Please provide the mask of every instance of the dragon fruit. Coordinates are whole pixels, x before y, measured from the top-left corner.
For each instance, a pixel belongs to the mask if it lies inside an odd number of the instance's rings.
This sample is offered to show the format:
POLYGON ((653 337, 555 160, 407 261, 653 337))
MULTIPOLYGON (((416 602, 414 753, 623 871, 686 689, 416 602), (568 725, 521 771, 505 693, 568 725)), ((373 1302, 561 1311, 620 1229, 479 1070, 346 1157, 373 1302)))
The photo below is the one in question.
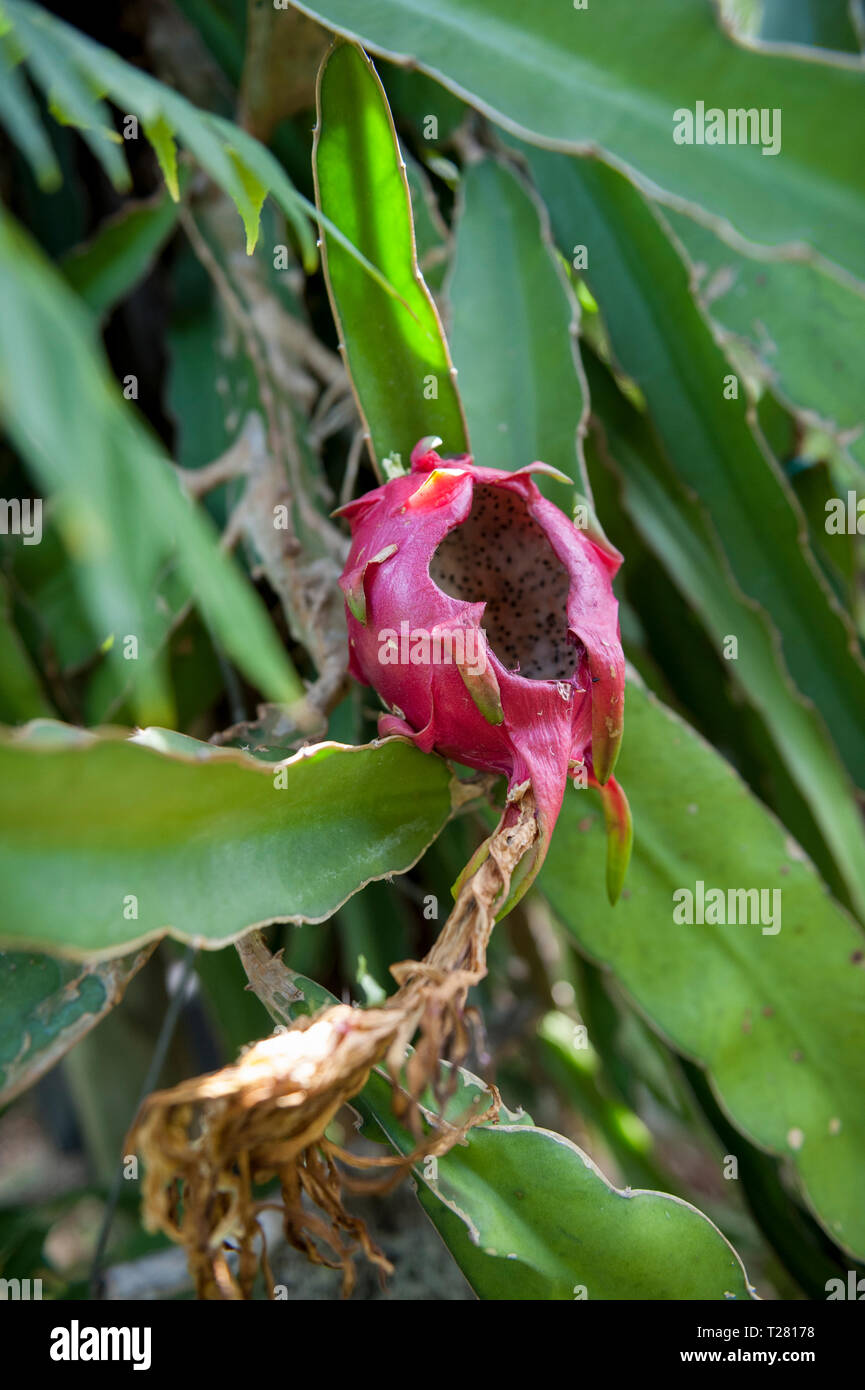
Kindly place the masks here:
POLYGON ((510 815, 531 785, 539 834, 509 904, 523 893, 541 865, 561 806, 568 779, 600 789, 608 833, 607 886, 612 901, 618 896, 630 848, 630 820, 625 795, 612 777, 622 734, 625 671, 612 580, 622 560, 598 530, 581 529, 541 493, 531 475, 539 471, 563 477, 540 462, 514 473, 475 465, 470 454, 443 459, 436 451, 438 439, 423 439, 411 453, 411 469, 339 510, 350 522, 353 541, 340 584, 346 602, 352 675, 375 689, 390 712, 379 718, 380 734, 405 736, 426 752, 432 750, 471 767, 507 776, 510 815))

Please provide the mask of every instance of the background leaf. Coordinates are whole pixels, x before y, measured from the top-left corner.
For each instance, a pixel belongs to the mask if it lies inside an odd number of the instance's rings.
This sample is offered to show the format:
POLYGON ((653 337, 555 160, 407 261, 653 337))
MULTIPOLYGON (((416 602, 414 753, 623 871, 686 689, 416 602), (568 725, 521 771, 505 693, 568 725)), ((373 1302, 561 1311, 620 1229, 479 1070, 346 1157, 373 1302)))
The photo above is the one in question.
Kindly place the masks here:
POLYGON ((865 333, 865 296, 806 263, 787 260, 753 259, 737 253, 711 232, 689 218, 667 208, 664 215, 697 272, 700 302, 723 331, 746 343, 775 390, 796 409, 809 412, 839 432, 857 434, 848 447, 860 462, 865 464, 865 408, 861 388, 861 346, 865 333))
POLYGON ((63 1055, 89 1032, 121 999, 127 984, 149 957, 153 947, 110 961, 86 965, 22 952, 0 952, 0 1106, 4 1105, 46 1073, 63 1055))
POLYGON ((172 722, 173 713, 165 676, 163 643, 173 614, 156 604, 157 582, 175 565, 181 581, 181 603, 194 596, 227 650, 264 693, 277 700, 298 699, 303 690, 258 600, 221 550, 206 518, 185 499, 160 447, 119 393, 93 343, 92 322, 76 298, 7 216, 0 220, 0 283, 4 305, 0 333, 0 409, 8 430, 44 488, 57 497, 58 519, 66 545, 79 561, 75 572, 101 640, 114 641, 108 659, 116 663, 119 683, 132 689, 140 721, 172 722), (123 646, 127 635, 138 639, 138 658, 124 659, 123 646))
POLYGON ((2 76, 0 83, 0 121, 10 137, 22 150, 40 187, 47 191, 57 187, 61 179, 61 169, 46 133, 21 67, 19 55, 11 51, 11 45, 0 36, 0 69, 2 76))
POLYGON ((8 723, 23 722, 31 718, 50 717, 53 711, 40 686, 37 674, 12 620, 8 589, 5 582, 0 581, 0 721, 8 723))
POLYGON ((68 283, 95 314, 101 315, 125 298, 151 267, 158 253, 176 227, 179 208, 165 191, 146 201, 127 204, 122 213, 101 226, 95 237, 83 246, 76 247, 60 264, 68 283))
MULTIPOLYGON (((173 197, 177 197, 174 139, 179 138, 219 187, 232 198, 245 224, 249 251, 255 246, 262 200, 270 191, 285 213, 298 238, 308 270, 315 266, 315 250, 306 214, 310 207, 294 188, 275 156, 245 131, 215 115, 197 109, 181 95, 35 5, 19 0, 3 0, 2 13, 11 25, 11 36, 46 92, 61 99, 63 118, 78 127, 117 188, 129 186, 126 160, 105 103, 92 95, 95 90, 107 94, 123 112, 137 116, 150 137, 173 197)), ((10 34, 2 42, 10 44, 10 34)))
POLYGON ((644 392, 649 412, 677 476, 702 500, 736 582, 747 597, 763 604, 779 634, 784 661, 800 691, 814 702, 857 785, 865 788, 865 731, 860 714, 865 704, 865 669, 848 620, 832 596, 807 545, 798 509, 776 463, 753 431, 741 382, 735 399, 724 394, 731 369, 690 295, 686 269, 649 205, 624 177, 600 163, 574 160, 566 162, 533 151, 530 164, 548 206, 559 244, 572 244, 575 225, 588 249, 587 280, 609 331, 614 359, 644 392))
POLYGON ((637 8, 628 0, 607 0, 578 11, 555 0, 538 0, 530 7, 517 0, 440 0, 420 27, 413 0, 319 0, 296 7, 396 62, 408 55, 425 71, 510 130, 549 147, 582 152, 599 151, 614 164, 625 167, 646 188, 686 202, 702 215, 721 220, 749 239, 764 243, 805 243, 861 278, 865 278, 865 194, 859 172, 857 132, 863 132, 865 73, 853 63, 802 60, 753 51, 719 30, 710 0, 661 0, 637 8), (758 93, 761 108, 782 110, 782 153, 765 159, 757 145, 679 145, 673 142, 674 113, 699 101, 726 110, 752 107, 758 93))
POLYGON ((587 361, 594 413, 600 432, 593 446, 621 477, 623 500, 636 529, 677 584, 685 601, 699 613, 720 656, 735 639, 735 656, 724 663, 743 700, 757 708, 763 717, 766 738, 772 742, 811 810, 834 860, 840 879, 861 919, 865 921, 865 828, 855 791, 822 722, 793 686, 779 659, 775 635, 765 614, 744 598, 731 578, 720 544, 697 497, 679 484, 659 448, 648 421, 616 388, 611 376, 591 355, 587 361))
MULTIPOLYGON (((454 262, 447 289, 451 311, 450 338, 476 458, 481 465, 516 470, 535 460, 544 461, 573 479, 580 493, 587 491, 579 449, 584 405, 576 346, 577 304, 551 244, 540 210, 515 176, 502 165, 487 160, 469 165, 461 182, 454 262)), ((552 499, 568 505, 561 487, 540 476, 536 480, 552 499)))
POLYGON ((854 53, 859 53, 859 45, 851 17, 849 0, 763 0, 763 11, 760 35, 763 40, 795 43, 854 53))
POLYGON ((580 793, 568 793, 539 883, 559 916, 588 956, 613 970, 638 1007, 675 1048, 707 1069, 724 1112, 755 1144, 794 1163, 808 1204, 835 1242, 856 1255, 865 1250, 865 1222, 859 1193, 865 1139, 859 1081, 865 1034, 865 954, 862 934, 830 897, 803 853, 711 747, 631 680, 627 690, 628 732, 616 772, 628 790, 636 831, 626 890, 615 910, 603 903, 603 826, 600 810, 580 793), (757 888, 781 891, 781 930, 768 936, 758 924, 675 924, 673 892, 701 881, 709 888, 757 888))

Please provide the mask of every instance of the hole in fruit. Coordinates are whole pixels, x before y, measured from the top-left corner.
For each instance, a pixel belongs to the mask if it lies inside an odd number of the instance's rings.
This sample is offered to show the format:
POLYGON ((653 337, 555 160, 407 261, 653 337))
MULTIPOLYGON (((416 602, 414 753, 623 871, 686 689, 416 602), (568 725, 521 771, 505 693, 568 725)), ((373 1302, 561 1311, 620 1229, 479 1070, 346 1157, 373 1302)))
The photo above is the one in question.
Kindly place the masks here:
POLYGON ((567 636, 567 605, 570 577, 553 550, 542 528, 531 517, 524 501, 507 489, 486 484, 475 487, 470 515, 442 540, 430 562, 429 573, 436 586, 448 595, 468 602, 486 602, 483 623, 491 649, 508 670, 519 668, 520 675, 534 679, 571 679, 577 666, 578 653, 567 636))

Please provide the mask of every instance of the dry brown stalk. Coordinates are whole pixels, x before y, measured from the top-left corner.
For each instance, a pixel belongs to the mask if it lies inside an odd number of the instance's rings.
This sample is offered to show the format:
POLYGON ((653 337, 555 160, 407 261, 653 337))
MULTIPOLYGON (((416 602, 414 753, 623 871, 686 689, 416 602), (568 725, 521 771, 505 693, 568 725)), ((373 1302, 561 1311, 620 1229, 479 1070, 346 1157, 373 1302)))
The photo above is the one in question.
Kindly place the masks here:
MULTIPOLYGON (((451 1123, 422 1109, 421 1098, 431 1086, 441 1108, 450 1087, 442 1084, 443 1060, 457 1066, 469 1048, 466 994, 486 974, 486 950, 497 912, 505 901, 514 869, 538 839, 534 802, 530 787, 519 803, 511 805, 488 843, 488 856, 465 881, 439 937, 423 961, 404 961, 390 967, 400 989, 380 1007, 364 1009, 335 1003, 248 1048, 234 1065, 150 1096, 134 1124, 129 1143, 141 1153, 146 1169, 143 1190, 145 1224, 184 1244, 199 1298, 249 1299, 260 1268, 272 1297, 273 1287, 259 1217, 268 1204, 253 1197, 254 1186, 278 1179, 285 1239, 315 1262, 342 1269, 346 1295, 354 1283, 353 1256, 359 1249, 386 1274, 392 1266, 371 1240, 362 1221, 345 1211, 341 1191, 359 1185, 337 1167, 337 1159, 360 1168, 396 1167, 397 1179, 424 1155, 446 1153, 478 1119, 494 1120, 499 1098, 492 1087, 492 1108, 451 1123), (418 1138, 414 1153, 383 1160, 348 1154, 324 1136, 341 1107, 362 1089, 373 1067, 384 1062, 393 1085, 394 1110, 418 1138), (417 1033, 416 1047, 406 1062, 406 1050, 417 1033), (236 1262, 226 1256, 232 1245, 237 1251, 236 1262)), ((285 1018, 298 992, 284 964, 269 953, 260 933, 252 933, 238 947, 252 987, 276 1019, 285 1018)))

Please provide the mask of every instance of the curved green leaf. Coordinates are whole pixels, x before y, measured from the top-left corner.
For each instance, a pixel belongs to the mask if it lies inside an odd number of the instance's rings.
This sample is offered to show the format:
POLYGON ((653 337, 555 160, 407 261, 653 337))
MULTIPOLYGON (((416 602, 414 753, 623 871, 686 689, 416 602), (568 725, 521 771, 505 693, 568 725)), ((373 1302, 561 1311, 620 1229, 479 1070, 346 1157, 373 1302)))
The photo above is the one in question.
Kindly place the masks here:
POLYGON ((44 722, 0 744, 0 872, 4 885, 3 942, 76 955, 111 956, 165 933, 209 947, 223 946, 254 925, 270 921, 322 921, 365 882, 409 869, 439 832, 451 813, 450 778, 446 765, 397 739, 353 749, 333 743, 314 745, 281 765, 265 764, 234 750, 221 749, 160 730, 148 730, 131 741, 120 732, 95 735, 44 722))
MULTIPOLYGON (((424 1160, 414 1168, 419 1199, 477 1295, 484 1300, 667 1300, 748 1298, 752 1292, 739 1256, 708 1218, 684 1200, 660 1192, 614 1188, 584 1152, 564 1137, 503 1109, 497 1125, 474 1125, 464 1142, 433 1162, 424 1160)), ((410 1153, 416 1140, 392 1116, 389 1082, 375 1072, 352 1104, 375 1121, 398 1152, 410 1153)), ((461 1068, 459 1088, 447 1107, 450 1118, 462 1117, 474 1103, 486 1106, 490 1093, 478 1079, 461 1068)))
POLYGON ((391 453, 399 453, 405 461, 418 439, 431 434, 440 436, 448 453, 467 449, 465 427, 449 354, 435 306, 417 265, 409 192, 398 144, 383 88, 368 58, 350 44, 333 47, 319 73, 314 161, 317 204, 396 290, 396 298, 369 277, 326 229, 324 237, 324 256, 329 290, 347 364, 375 458, 379 463, 391 453))
POLYGON ((296 6, 329 27, 398 62, 415 64, 515 133, 542 145, 578 152, 596 151, 637 178, 646 190, 660 190, 675 203, 685 201, 754 241, 810 247, 865 279, 865 196, 859 154, 865 129, 865 72, 853 59, 782 56, 745 45, 720 30, 711 0, 658 0, 635 6, 632 0, 593 0, 582 9, 556 0, 438 0, 434 7, 420 8, 416 0, 316 0, 296 6), (782 112, 781 153, 765 158, 758 144, 677 144, 673 138, 676 111, 695 110, 697 102, 726 111, 758 107, 782 112))
POLYGON ((567 794, 539 885, 584 952, 613 970, 641 1011, 672 1045, 706 1069, 722 1106, 734 1124, 758 1146, 793 1162, 809 1205, 837 1244, 859 1256, 865 1249, 865 1214, 861 1199, 861 1176, 865 1155, 865 1123, 861 1103, 862 1058, 865 1053, 865 941, 848 916, 831 899, 809 861, 715 751, 632 681, 627 692, 628 728, 618 769, 634 809, 635 843, 626 888, 615 909, 607 908, 604 891, 604 832, 600 810, 579 791, 567 794), (779 891, 780 899, 766 899, 779 931, 767 921, 720 925, 674 922, 675 892, 686 889, 696 894, 699 880, 709 889, 779 891))
POLYGON ((549 1130, 505 1124, 473 1128, 466 1144, 438 1160, 438 1177, 418 1186, 421 1201, 479 1298, 505 1300, 709 1300, 746 1299, 752 1295, 740 1257, 708 1218, 687 1202, 661 1192, 617 1190, 576 1145, 549 1130))

